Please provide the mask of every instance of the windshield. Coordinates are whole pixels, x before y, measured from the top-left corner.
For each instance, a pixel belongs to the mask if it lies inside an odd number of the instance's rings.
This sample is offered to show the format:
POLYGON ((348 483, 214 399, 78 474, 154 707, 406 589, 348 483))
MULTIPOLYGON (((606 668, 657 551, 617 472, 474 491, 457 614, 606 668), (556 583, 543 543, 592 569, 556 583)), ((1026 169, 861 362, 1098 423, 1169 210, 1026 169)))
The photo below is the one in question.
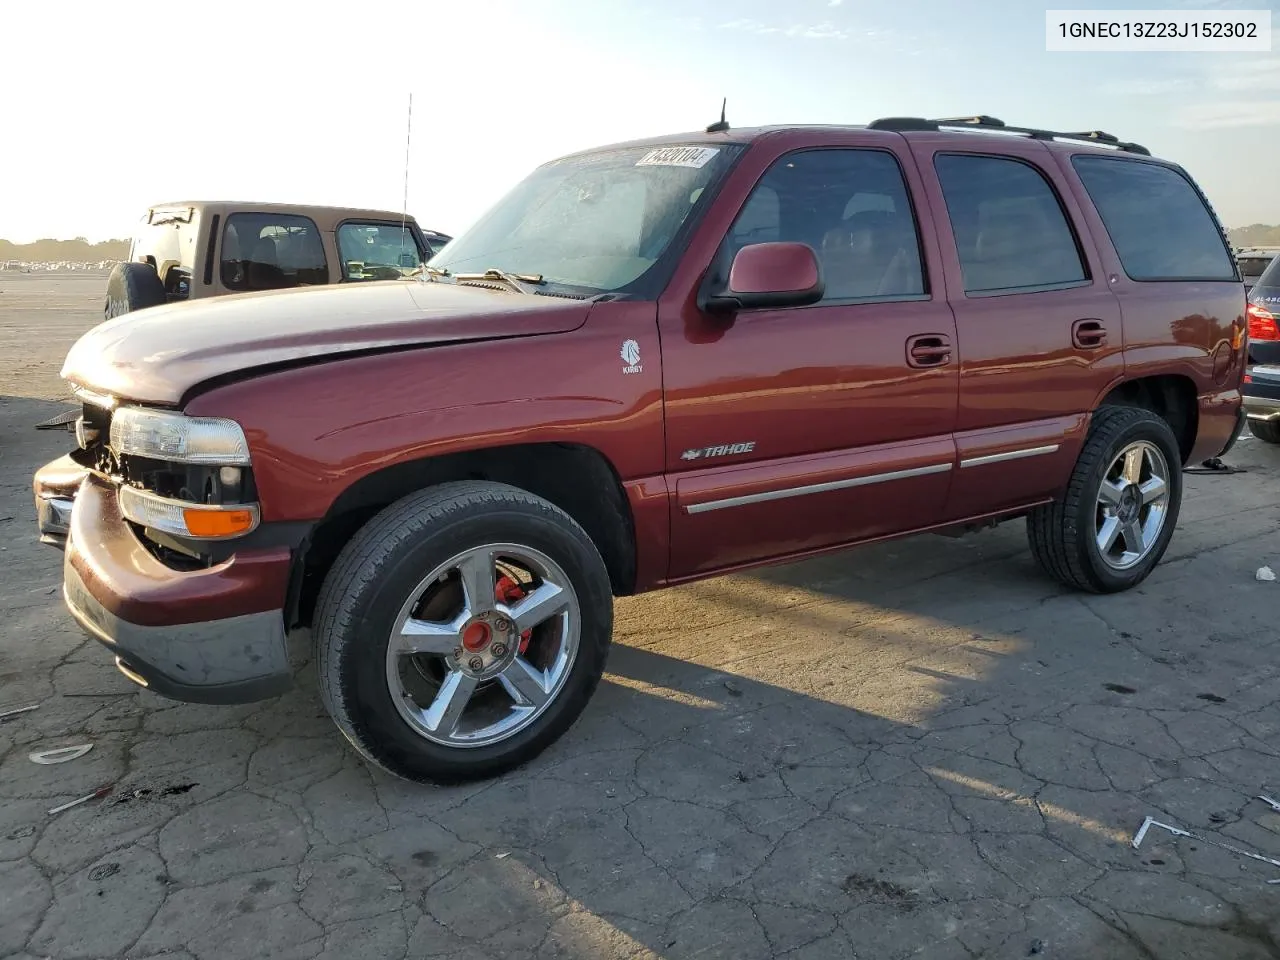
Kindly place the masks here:
POLYGON ((692 219, 708 187, 721 178, 741 146, 686 144, 657 147, 624 148, 570 157, 539 167, 461 236, 451 241, 429 263, 457 275, 495 269, 525 276, 541 276, 547 283, 582 288, 591 292, 620 292, 643 277, 667 250, 681 228, 692 219))

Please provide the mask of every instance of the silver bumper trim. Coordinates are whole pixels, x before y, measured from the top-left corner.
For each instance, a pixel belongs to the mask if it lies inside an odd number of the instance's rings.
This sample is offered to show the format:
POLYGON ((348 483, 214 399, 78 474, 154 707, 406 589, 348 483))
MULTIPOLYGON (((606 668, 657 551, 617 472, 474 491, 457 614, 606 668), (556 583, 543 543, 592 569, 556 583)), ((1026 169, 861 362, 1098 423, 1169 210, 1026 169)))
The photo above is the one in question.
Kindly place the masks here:
POLYGON ((1258 421, 1271 421, 1280 420, 1280 400, 1263 397, 1249 396, 1245 395, 1243 403, 1247 419, 1258 421))

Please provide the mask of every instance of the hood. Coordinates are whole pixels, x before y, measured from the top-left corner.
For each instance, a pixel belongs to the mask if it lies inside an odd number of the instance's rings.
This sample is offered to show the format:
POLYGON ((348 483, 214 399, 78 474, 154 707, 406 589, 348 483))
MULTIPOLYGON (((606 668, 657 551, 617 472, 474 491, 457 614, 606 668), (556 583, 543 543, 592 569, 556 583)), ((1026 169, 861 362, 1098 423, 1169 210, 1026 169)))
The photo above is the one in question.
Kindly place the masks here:
POLYGON ((95 392, 143 402, 176 405, 191 388, 207 380, 260 367, 362 351, 566 332, 583 325, 591 304, 563 298, 529 295, 437 282, 387 281, 343 284, 227 296, 163 305, 116 317, 89 330, 71 347, 60 374, 65 380, 95 392))

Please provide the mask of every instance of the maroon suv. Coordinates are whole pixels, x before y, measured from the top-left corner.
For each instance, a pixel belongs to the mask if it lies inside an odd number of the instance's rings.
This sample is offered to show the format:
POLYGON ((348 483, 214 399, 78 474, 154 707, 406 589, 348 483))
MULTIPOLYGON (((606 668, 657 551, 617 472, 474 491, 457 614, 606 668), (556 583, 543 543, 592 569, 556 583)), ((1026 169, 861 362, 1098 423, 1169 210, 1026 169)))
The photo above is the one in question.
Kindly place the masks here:
POLYGON ((153 308, 99 325, 73 346, 62 373, 83 399, 77 449, 34 479, 43 537, 65 545, 65 603, 133 681, 171 698, 227 704, 276 695, 292 681, 285 631, 311 626, 324 701, 341 729, 367 759, 407 779, 447 782, 495 775, 533 757, 572 725, 600 680, 612 634, 612 598, 901 535, 1025 517, 1033 555, 1049 574, 1083 591, 1120 591, 1141 582, 1165 553, 1179 516, 1183 464, 1219 455, 1239 432, 1245 334, 1245 289, 1221 227, 1198 188, 1181 168, 1104 133, 1053 134, 979 117, 937 121, 895 117, 865 126, 725 130, 621 144, 544 164, 432 260, 426 278, 244 295, 153 308))

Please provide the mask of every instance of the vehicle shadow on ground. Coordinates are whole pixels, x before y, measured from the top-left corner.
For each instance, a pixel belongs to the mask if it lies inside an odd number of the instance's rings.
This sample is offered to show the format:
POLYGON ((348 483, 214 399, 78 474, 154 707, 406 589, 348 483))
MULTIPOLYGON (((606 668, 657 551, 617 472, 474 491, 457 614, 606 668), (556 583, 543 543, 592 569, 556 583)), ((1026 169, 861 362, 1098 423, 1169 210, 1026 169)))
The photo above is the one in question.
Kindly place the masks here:
MULTIPOLYGON (((621 956, 815 956, 1027 957, 1046 948, 1060 957, 1272 957, 1279 915, 1264 866, 1216 849, 1154 836, 1137 852, 1128 841, 1147 815, 1280 856, 1280 844, 1249 796, 1274 788, 1277 754, 1263 739, 1280 728, 1271 680, 1276 646, 1244 631, 1246 616, 1216 624, 1215 651, 1233 665, 1221 670, 1201 650, 1196 628, 1154 626, 1221 605, 1221 584, 1197 569, 1157 578, 1137 596, 1109 605, 1060 590, 1037 574, 1016 535, 1001 531, 968 544, 919 539, 623 602, 607 679, 574 732, 528 768, 492 784, 456 793, 456 806, 430 816, 458 837, 494 849, 425 889, 423 904, 440 925, 442 950, 459 944, 445 935, 481 921, 481 908, 454 912, 476 883, 534 916, 556 897, 555 956, 594 957, 606 942, 621 956), (666 631, 643 629, 664 602, 666 631)), ((380 784, 384 804, 414 795, 412 788, 380 784)), ((484 947, 516 950, 519 943, 498 937, 484 947)), ((513 906, 511 937, 525 926, 513 906)))

